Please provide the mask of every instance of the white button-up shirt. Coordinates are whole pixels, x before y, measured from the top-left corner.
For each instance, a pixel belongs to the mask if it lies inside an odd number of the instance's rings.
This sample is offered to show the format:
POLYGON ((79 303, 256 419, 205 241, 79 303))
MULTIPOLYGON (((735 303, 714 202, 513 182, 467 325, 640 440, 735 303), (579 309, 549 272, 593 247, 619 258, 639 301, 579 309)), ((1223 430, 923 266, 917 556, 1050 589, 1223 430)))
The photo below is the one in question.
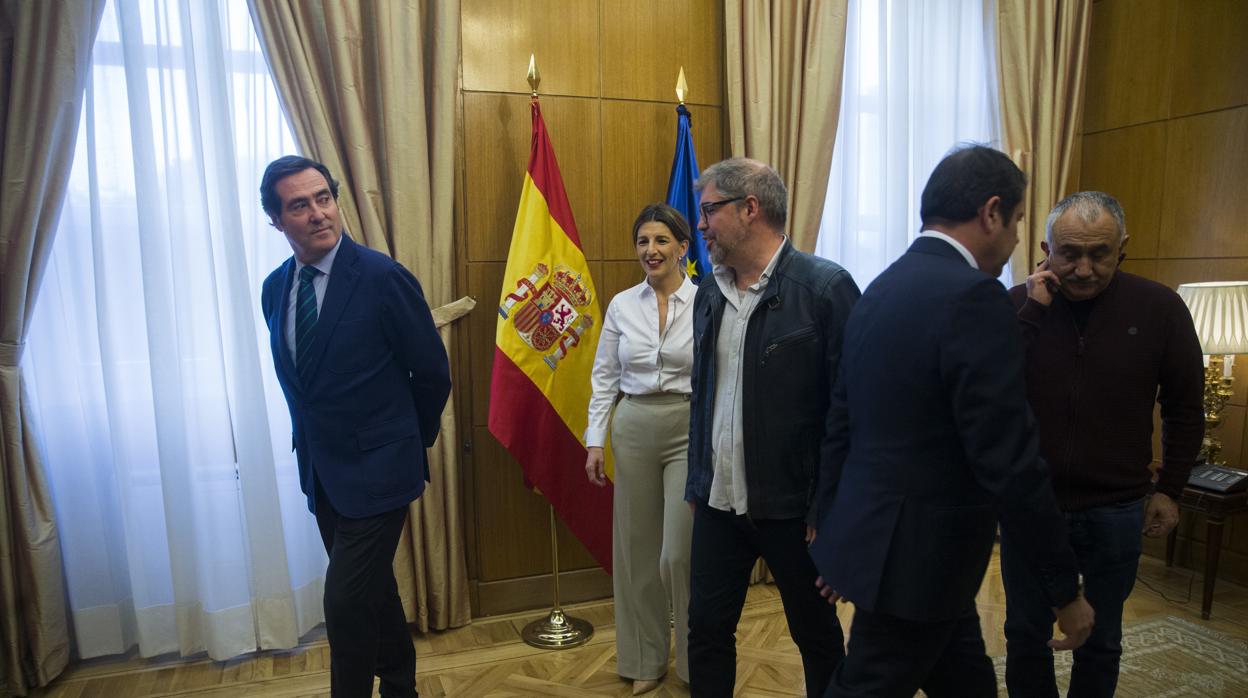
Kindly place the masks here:
POLYGON ((693 356, 692 310, 696 287, 687 276, 679 288, 668 299, 666 326, 660 334, 657 295, 646 281, 616 295, 609 305, 599 339, 591 381, 592 389, 585 440, 586 447, 603 446, 611 408, 618 392, 636 395, 660 393, 690 393, 693 356))
POLYGON ((742 395, 743 383, 742 360, 748 322, 773 273, 780 255, 788 241, 787 235, 756 282, 743 291, 737 288, 734 269, 718 265, 713 268, 713 276, 726 300, 717 338, 715 354, 715 393, 711 437, 713 473, 708 502, 711 507, 740 514, 748 514, 748 499, 743 440, 742 395))

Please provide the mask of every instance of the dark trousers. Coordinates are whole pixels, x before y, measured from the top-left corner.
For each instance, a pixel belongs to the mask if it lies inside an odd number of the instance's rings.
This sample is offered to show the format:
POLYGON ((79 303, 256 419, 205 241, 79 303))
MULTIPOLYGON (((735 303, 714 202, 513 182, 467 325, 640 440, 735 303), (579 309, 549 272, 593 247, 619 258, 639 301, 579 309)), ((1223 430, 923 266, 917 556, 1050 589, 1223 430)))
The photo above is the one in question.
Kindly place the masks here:
POLYGON ((324 588, 324 608, 331 661, 331 695, 335 698, 365 698, 371 695, 374 675, 381 677, 380 694, 387 698, 411 698, 415 696, 415 651, 405 618, 393 571, 393 560, 407 512, 406 506, 368 518, 351 518, 339 515, 333 507, 317 482, 316 519, 329 559, 324 588))
POLYGON ((791 635, 802 656, 807 695, 821 696, 833 670, 844 655, 843 634, 834 609, 818 593, 814 583, 818 574, 804 543, 805 523, 801 519, 755 520, 699 504, 695 510, 692 537, 688 651, 691 696, 726 697, 733 694, 736 664, 735 632, 747 593, 750 571, 760 555, 776 579, 791 635))
MULTIPOLYGON (((1094 629, 1085 644, 1074 651, 1068 695, 1072 698, 1113 696, 1117 683, 1121 653, 1121 623, 1123 606, 1133 587, 1142 548, 1141 531, 1146 501, 1139 500, 1065 514, 1070 538, 1083 579, 1085 597, 1095 612, 1094 629)), ((1006 680, 1011 697, 1036 697, 1055 698, 1057 694, 1052 651, 1046 644, 1052 635, 1054 614, 1023 553, 1012 546, 1003 532, 1001 547, 1001 568, 1006 595, 1007 613, 1004 629, 1007 642, 1006 680)))
POLYGON ((955 620, 936 622, 916 622, 856 608, 851 627, 848 653, 832 676, 825 698, 911 698, 921 688, 931 698, 978 698, 997 695, 995 671, 986 653, 977 613, 973 601, 964 614, 955 620))

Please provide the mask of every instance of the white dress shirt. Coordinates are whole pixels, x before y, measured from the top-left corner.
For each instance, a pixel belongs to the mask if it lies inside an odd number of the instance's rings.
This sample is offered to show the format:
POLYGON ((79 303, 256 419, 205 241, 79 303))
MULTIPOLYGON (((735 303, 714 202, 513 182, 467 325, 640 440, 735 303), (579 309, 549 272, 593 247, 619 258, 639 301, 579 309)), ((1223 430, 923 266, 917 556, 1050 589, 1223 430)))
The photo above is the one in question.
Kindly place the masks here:
POLYGON ((645 281, 616 295, 609 305, 600 335, 591 379, 592 391, 585 434, 585 446, 604 446, 610 410, 619 392, 636 395, 660 393, 690 393, 693 354, 692 308, 697 286, 686 276, 679 288, 669 296, 665 330, 660 334, 657 294, 645 281))
MULTIPOLYGON (((293 361, 295 358, 296 346, 295 327, 298 289, 300 284, 299 275, 303 267, 307 266, 295 258, 295 267, 290 292, 288 298, 286 317, 284 329, 285 339, 293 361)), ((311 265, 322 272, 313 277, 312 284, 315 292, 318 318, 321 310, 330 272, 335 258, 342 241, 341 236, 334 247, 318 261, 311 265)))
POLYGON ((976 261, 971 253, 962 243, 948 235, 938 231, 932 230, 923 230, 918 237, 930 237, 942 240, 951 245, 967 262, 973 269, 979 269, 976 261))
POLYGON ((788 243, 787 235, 761 274, 759 280, 744 290, 737 289, 734 270, 718 265, 713 268, 713 276, 726 300, 719 328, 715 352, 715 390, 711 437, 713 473, 708 504, 715 509, 743 514, 748 513, 748 498, 743 439, 743 368, 742 361, 749 318, 756 309, 758 300, 767 286, 783 249, 788 243))

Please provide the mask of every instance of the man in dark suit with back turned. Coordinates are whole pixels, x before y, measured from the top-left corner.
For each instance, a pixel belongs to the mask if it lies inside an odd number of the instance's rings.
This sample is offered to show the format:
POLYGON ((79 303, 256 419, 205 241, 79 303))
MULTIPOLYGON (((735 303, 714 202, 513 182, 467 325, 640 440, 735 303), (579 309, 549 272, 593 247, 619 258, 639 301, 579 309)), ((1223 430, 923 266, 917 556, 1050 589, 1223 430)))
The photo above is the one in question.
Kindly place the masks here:
POLYGON ((374 675, 381 677, 381 696, 415 697, 415 654, 391 567, 409 503, 421 495, 428 477, 425 449, 433 445, 450 388, 448 360, 417 280, 405 267, 380 253, 358 245, 345 235, 337 203, 338 185, 323 164, 301 157, 287 156, 270 163, 261 181, 261 201, 274 227, 284 233, 295 255, 267 276, 262 289, 262 310, 269 329, 276 372, 289 406, 302 489, 315 516, 329 557, 324 593, 324 607, 331 658, 331 690, 334 698, 371 696, 374 675))
POLYGON ((1040 581, 1066 638, 1052 640, 1054 648, 1067 649, 1080 645, 1092 628, 1093 612, 1081 595, 1074 559, 1038 447, 1034 422, 1025 398, 1022 343, 1008 294, 996 278, 1017 243, 1025 176, 1005 155, 984 146, 970 146, 951 152, 934 170, 922 194, 923 232, 908 251, 870 285, 849 317, 825 434, 819 500, 820 525, 811 552, 822 576, 819 584, 831 602, 841 597, 856 604, 848 652, 834 674, 826 696, 913 696, 920 687, 932 698, 997 695, 995 673, 986 655, 974 601, 989 561, 998 522, 1026 550, 1032 574, 1040 581))

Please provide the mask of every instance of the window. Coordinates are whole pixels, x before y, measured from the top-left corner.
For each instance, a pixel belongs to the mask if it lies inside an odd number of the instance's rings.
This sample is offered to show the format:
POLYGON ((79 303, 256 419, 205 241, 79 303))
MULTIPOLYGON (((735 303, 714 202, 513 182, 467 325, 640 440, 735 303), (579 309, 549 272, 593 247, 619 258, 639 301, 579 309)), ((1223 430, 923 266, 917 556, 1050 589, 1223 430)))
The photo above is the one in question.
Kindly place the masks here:
POLYGON ((324 551, 299 489, 285 404, 273 374, 266 327, 257 307, 263 277, 290 253, 283 236, 269 226, 259 207, 258 180, 267 161, 296 150, 244 1, 127 0, 107 6, 97 38, 68 192, 28 338, 29 385, 61 534, 74 632, 82 658, 122 652, 137 644, 141 656, 206 651, 217 660, 262 647, 288 647, 320 620, 324 551))
POLYGON ((959 0, 947 3, 933 3, 922 0, 849 0, 846 53, 841 109, 828 189, 816 253, 844 265, 863 289, 907 248, 920 231, 919 198, 931 170, 952 147, 967 141, 996 144, 999 132, 992 0, 959 0))

